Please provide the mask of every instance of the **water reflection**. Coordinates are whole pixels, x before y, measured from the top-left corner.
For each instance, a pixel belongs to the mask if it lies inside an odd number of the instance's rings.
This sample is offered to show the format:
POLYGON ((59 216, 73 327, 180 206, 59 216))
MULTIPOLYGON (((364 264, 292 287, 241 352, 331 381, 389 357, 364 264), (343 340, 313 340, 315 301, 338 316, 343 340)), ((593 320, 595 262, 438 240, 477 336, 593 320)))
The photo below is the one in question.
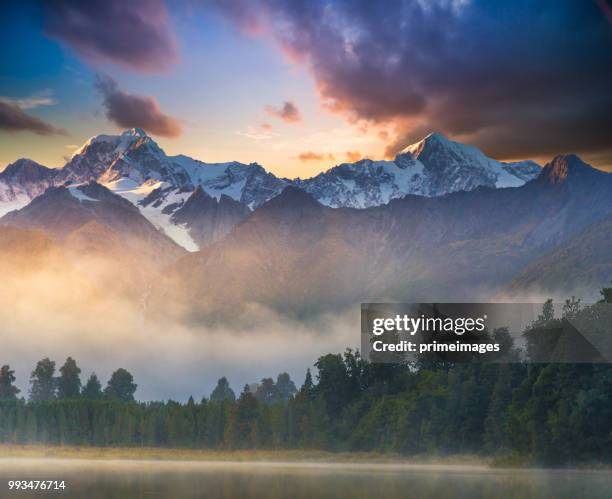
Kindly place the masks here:
POLYGON ((507 499, 553 498, 609 498, 612 487, 612 473, 601 471, 494 470, 476 467, 309 464, 285 463, 231 463, 131 461, 109 461, 12 459, 0 461, 0 497, 39 498, 50 494, 73 498, 101 499, 114 498, 171 498, 176 499, 205 497, 212 499, 290 498, 295 499, 344 498, 394 498, 437 499, 493 497, 507 499), (62 492, 8 491, 7 480, 42 479, 65 480, 66 490, 62 492))

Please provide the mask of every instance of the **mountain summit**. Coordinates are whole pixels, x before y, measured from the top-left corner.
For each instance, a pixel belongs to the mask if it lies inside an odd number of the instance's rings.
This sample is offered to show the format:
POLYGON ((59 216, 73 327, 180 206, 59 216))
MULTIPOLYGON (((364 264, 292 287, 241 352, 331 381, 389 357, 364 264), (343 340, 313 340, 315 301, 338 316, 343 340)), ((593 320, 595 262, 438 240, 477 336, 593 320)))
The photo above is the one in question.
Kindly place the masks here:
POLYGON ((567 154, 557 156, 543 168, 541 178, 553 184, 561 183, 571 179, 593 175, 605 174, 582 161, 576 154, 567 154))
POLYGON ((439 133, 430 134, 421 141, 406 148, 393 161, 364 159, 353 163, 343 163, 309 179, 281 179, 255 163, 245 164, 237 162, 205 163, 183 155, 169 156, 141 128, 134 128, 117 135, 96 135, 81 146, 61 169, 50 169, 27 160, 20 160, 0 173, 0 215, 23 207, 51 186, 97 182, 137 206, 147 219, 184 248, 194 251, 224 235, 252 211, 279 194, 288 186, 296 186, 320 203, 333 208, 343 207, 364 208, 381 205, 410 194, 432 197, 483 186, 494 188, 519 186, 536 177, 540 171, 539 166, 530 161, 518 163, 502 163, 486 157, 478 148, 451 141, 439 133))
POLYGON ((439 195, 445 192, 452 192, 460 190, 471 190, 480 186, 486 186, 494 188, 517 187, 538 176, 541 168, 534 162, 529 160, 511 163, 504 163, 489 158, 476 147, 452 141, 439 133, 432 133, 420 141, 405 148, 400 154, 408 154, 423 164, 429 181, 430 195, 439 195))
POLYGON ((376 161, 364 159, 354 163, 347 163, 339 165, 310 179, 293 181, 295 184, 311 194, 323 204, 333 207, 345 207, 364 208, 388 203, 392 200, 410 194, 433 197, 463 190, 472 190, 481 186, 494 188, 517 187, 537 177, 541 169, 533 160, 514 163, 502 163, 487 157, 478 148, 449 140, 440 133, 432 133, 420 141, 407 147, 399 153, 393 161, 376 161))

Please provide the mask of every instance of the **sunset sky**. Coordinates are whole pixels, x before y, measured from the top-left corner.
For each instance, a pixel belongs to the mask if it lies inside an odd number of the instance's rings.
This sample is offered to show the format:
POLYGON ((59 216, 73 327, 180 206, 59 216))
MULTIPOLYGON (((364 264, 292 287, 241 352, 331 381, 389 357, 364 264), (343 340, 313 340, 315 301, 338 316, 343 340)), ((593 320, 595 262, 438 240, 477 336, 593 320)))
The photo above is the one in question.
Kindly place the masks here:
POLYGON ((0 38, 3 49, 0 74, 0 169, 20 157, 28 157, 48 166, 59 166, 90 136, 140 125, 170 154, 182 153, 208 162, 234 160, 259 163, 279 176, 306 177, 347 160, 388 157, 431 131, 439 131, 454 139, 478 145, 489 155, 503 160, 532 158, 544 163, 557 153, 576 152, 596 166, 612 171, 612 6, 608 0, 540 1, 413 0, 376 2, 355 0, 317 1, 242 0, 212 1, 130 1, 82 2, 75 0, 4 2, 0 8, 0 38))

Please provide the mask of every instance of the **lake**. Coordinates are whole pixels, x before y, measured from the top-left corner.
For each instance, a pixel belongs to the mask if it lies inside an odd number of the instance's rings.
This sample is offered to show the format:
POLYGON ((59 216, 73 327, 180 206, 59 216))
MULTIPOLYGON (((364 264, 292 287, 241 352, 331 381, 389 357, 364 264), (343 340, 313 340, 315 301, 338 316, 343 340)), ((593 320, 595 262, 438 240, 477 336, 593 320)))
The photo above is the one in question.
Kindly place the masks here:
POLYGON ((0 460, 0 497, 37 498, 48 496, 92 499, 127 498, 168 498, 177 499, 203 497, 213 499, 298 498, 362 498, 393 499, 400 498, 437 499, 507 498, 518 499, 542 498, 571 499, 612 498, 612 473, 608 471, 538 470, 494 469, 476 466, 389 464, 275 463, 100 460, 14 458, 0 460), (63 492, 35 491, 8 491, 8 480, 64 480, 66 487, 63 492))

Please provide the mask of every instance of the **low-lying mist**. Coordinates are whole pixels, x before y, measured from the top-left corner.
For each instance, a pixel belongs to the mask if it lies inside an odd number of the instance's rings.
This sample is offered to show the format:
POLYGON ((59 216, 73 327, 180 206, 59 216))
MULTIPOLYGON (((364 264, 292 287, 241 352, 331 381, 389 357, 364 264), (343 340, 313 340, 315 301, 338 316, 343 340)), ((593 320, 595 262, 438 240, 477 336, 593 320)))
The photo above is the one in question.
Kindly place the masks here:
POLYGON ((68 356, 75 358, 82 371, 82 382, 94 371, 104 384, 114 369, 122 367, 133 373, 138 387, 136 397, 140 400, 172 399, 182 401, 192 395, 197 399, 209 395, 219 377, 226 375, 237 394, 244 385, 287 371, 298 386, 303 382, 305 371, 323 353, 343 351, 347 346, 357 347, 359 340, 359 307, 340 314, 318 316, 307 323, 289 319, 262 307, 251 305, 239 323, 190 324, 145 308, 146 285, 135 289, 123 268, 106 259, 62 254, 46 254, 42 258, 0 263, 0 365, 8 364, 15 370, 22 397, 28 395, 30 373, 39 359, 49 357, 60 367, 68 356))

